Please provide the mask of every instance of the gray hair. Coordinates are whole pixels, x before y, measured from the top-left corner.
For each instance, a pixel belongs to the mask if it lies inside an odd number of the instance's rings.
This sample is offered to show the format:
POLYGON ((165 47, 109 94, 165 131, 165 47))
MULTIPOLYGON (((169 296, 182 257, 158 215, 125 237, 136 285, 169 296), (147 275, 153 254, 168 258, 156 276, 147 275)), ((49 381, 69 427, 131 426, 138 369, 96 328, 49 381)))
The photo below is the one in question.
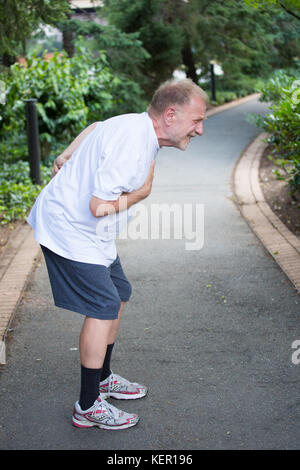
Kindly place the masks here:
POLYGON ((177 105, 182 106, 190 102, 191 98, 195 94, 199 96, 207 103, 208 101, 208 97, 204 90, 197 85, 190 79, 172 79, 163 83, 159 87, 155 92, 153 96, 150 104, 148 108, 148 112, 153 114, 158 115, 162 114, 165 110, 167 108, 172 105, 177 105))

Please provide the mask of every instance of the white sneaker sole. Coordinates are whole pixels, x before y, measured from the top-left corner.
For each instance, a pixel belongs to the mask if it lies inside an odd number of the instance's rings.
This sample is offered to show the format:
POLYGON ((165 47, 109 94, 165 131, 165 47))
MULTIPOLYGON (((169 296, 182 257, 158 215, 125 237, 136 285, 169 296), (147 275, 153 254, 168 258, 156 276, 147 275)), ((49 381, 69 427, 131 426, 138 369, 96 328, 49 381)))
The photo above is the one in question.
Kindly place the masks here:
POLYGON ((120 425, 114 425, 114 426, 101 423, 94 422, 80 417, 78 420, 73 414, 72 419, 72 424, 77 427, 82 428, 98 427, 102 429, 111 430, 117 430, 126 429, 136 425, 139 421, 139 417, 138 416, 134 419, 130 420, 130 421, 120 425))
POLYGON ((105 393, 100 393, 101 398, 105 400, 105 399, 110 398, 118 399, 123 400, 137 399, 145 397, 147 394, 147 389, 146 391, 138 393, 139 394, 127 394, 115 392, 105 393))

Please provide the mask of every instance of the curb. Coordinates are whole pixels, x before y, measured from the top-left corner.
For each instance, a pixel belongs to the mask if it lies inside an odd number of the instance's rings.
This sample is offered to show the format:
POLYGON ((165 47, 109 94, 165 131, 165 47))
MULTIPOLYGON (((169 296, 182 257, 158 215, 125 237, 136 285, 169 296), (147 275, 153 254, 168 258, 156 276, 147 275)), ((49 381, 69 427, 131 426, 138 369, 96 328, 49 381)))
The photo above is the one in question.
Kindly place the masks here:
POLYGON ((29 278, 41 254, 40 248, 33 238, 33 231, 30 226, 26 223, 13 233, 9 241, 4 254, 1 258, 0 284, 0 364, 6 364, 6 347, 5 343, 9 328, 21 299, 29 278))
POLYGON ((265 200, 263 193, 259 184, 259 168, 262 155, 268 144, 262 141, 269 135, 266 133, 260 133, 244 151, 237 162, 233 171, 232 180, 232 187, 235 201, 242 215, 246 220, 251 228, 274 259, 285 273, 294 286, 297 291, 300 292, 300 240, 286 227, 272 210, 265 200))

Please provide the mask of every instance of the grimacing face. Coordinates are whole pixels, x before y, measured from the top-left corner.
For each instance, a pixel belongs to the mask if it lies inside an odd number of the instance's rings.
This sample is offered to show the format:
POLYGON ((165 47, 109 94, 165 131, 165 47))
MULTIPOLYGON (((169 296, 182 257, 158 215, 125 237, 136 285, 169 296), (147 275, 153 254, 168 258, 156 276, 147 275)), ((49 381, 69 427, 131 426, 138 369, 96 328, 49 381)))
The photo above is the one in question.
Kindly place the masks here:
POLYGON ((168 127, 168 135, 171 145, 172 146, 182 150, 186 149, 192 137, 203 135, 203 120, 205 119, 206 105, 204 100, 198 95, 193 95, 189 103, 183 106, 176 108, 168 127))

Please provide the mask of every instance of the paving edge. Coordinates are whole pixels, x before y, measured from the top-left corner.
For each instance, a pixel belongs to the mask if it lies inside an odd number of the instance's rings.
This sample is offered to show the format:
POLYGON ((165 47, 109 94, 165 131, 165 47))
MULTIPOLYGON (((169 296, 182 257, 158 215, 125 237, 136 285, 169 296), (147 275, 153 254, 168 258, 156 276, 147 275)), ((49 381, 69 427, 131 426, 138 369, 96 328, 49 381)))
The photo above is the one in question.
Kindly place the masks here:
POLYGON ((300 289, 300 240, 281 221, 271 209, 264 197, 259 181, 259 170, 261 158, 265 150, 268 145, 265 140, 269 135, 266 133, 261 133, 248 145, 238 160, 234 168, 232 176, 232 190, 235 201, 242 215, 246 220, 253 231, 290 280, 299 294, 300 289))
MULTIPOLYGON (((18 234, 23 240, 19 247, 18 251, 11 260, 9 266, 6 270, 0 282, 0 364, 6 364, 6 345, 5 343, 7 334, 15 313, 21 300, 24 291, 31 274, 41 254, 40 246, 35 242, 33 235, 33 231, 29 225, 25 225, 18 234)), ((206 114, 209 117, 259 97, 260 93, 255 93, 247 96, 208 110, 206 114)))
POLYGON ((33 270, 41 255, 40 247, 34 239, 32 228, 26 223, 18 233, 18 237, 22 239, 17 251, 12 258, 0 282, 0 358, 0 364, 6 364, 6 339, 12 320, 20 302, 28 281, 33 270))

